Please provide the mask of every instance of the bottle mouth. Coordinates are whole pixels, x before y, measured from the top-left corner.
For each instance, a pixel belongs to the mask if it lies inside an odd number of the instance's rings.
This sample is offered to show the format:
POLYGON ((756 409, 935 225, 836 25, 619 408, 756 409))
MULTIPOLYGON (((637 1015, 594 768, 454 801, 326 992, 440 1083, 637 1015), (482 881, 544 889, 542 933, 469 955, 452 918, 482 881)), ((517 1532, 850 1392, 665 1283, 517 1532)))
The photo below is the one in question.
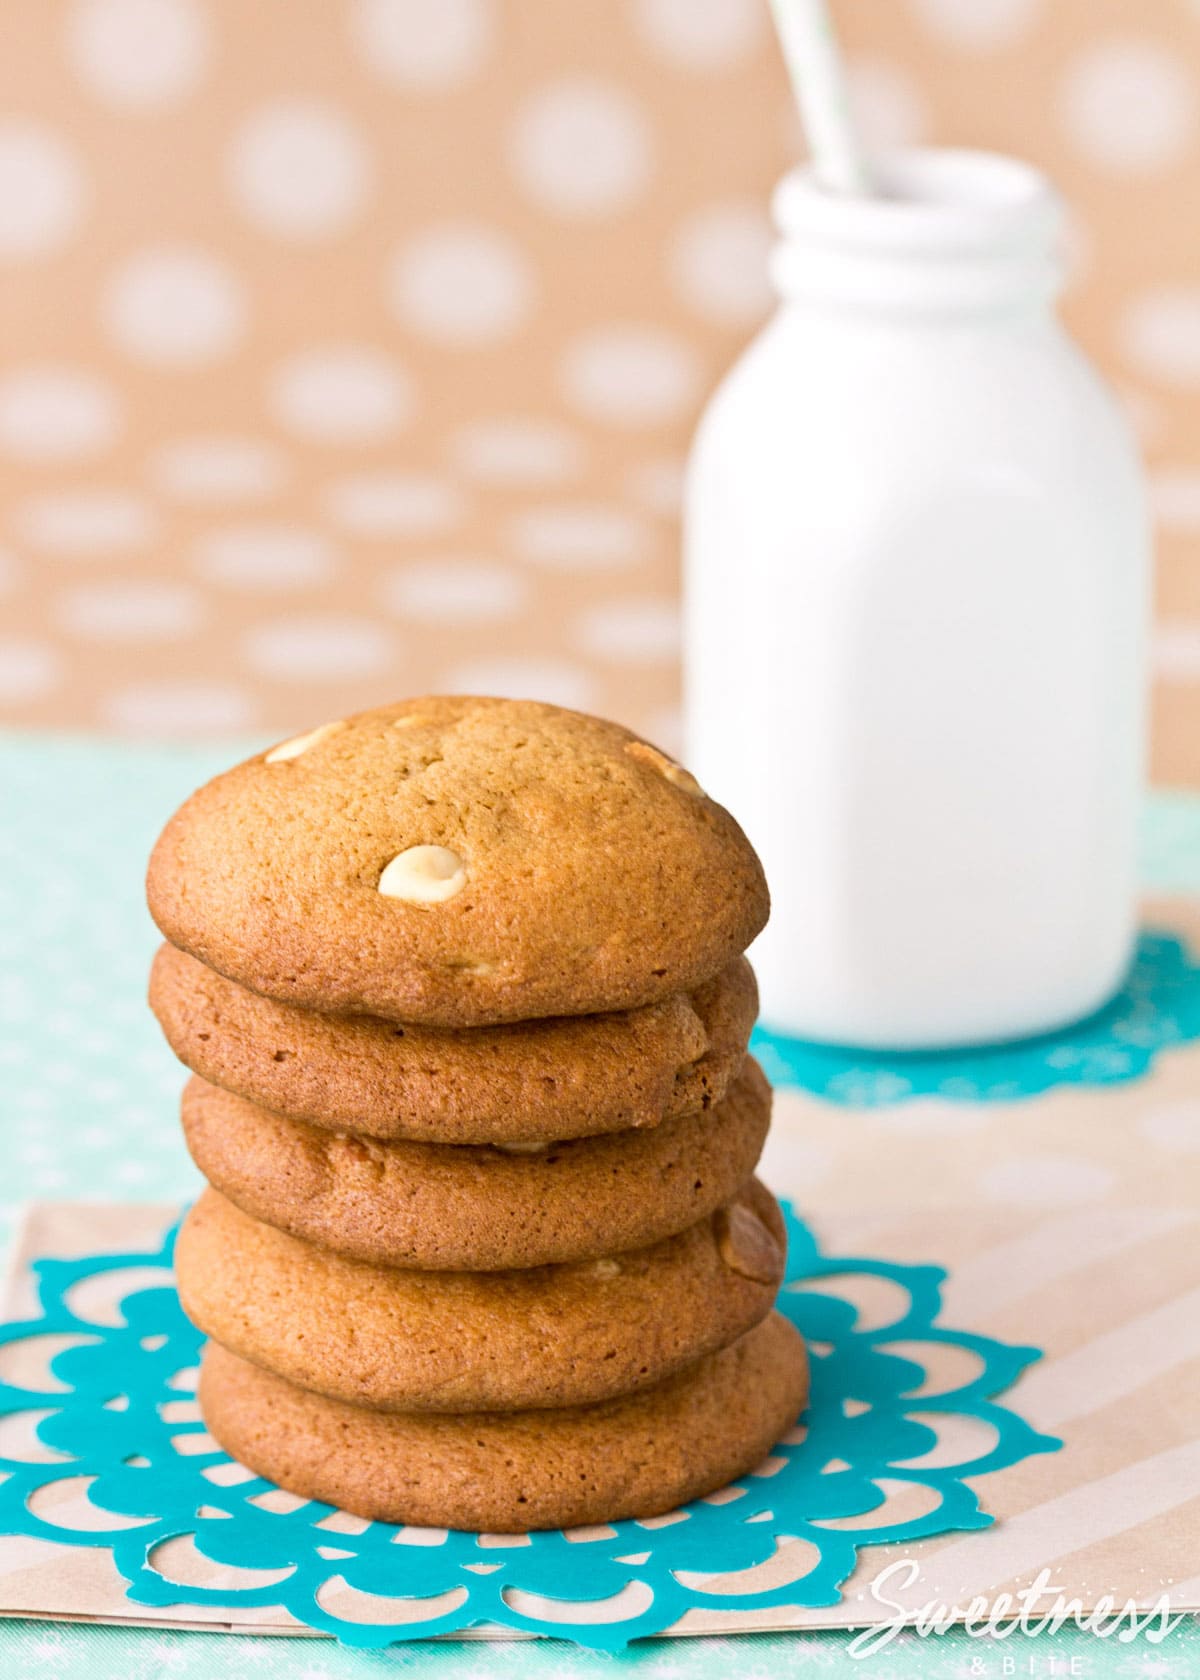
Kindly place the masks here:
POLYGON ((869 198, 833 194, 821 185, 811 167, 800 167, 783 178, 772 202, 776 222, 784 237, 854 250, 895 253, 970 253, 1017 245, 1052 248, 1061 234, 1062 202, 1044 175, 1028 164, 999 154, 963 149, 913 149, 886 154, 874 160, 873 168, 879 191, 869 198))

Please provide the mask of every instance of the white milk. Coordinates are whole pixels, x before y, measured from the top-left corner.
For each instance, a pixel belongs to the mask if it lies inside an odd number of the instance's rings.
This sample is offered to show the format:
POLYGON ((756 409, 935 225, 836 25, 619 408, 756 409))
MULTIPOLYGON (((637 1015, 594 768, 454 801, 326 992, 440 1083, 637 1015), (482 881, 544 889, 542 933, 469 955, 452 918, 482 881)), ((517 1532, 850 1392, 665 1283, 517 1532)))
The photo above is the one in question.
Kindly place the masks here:
POLYGON ((773 266, 783 304, 710 401, 688 470, 685 567, 687 761, 710 793, 734 810, 763 857, 773 898, 772 921, 754 949, 767 1025, 804 1037, 870 1047, 925 1047, 993 1040, 1050 1029, 1099 1007, 1117 987, 1131 955, 1135 910, 1135 827, 1143 759, 1143 671, 1149 564, 1142 477, 1123 417, 1052 311, 1059 280, 1060 205, 1042 177, 1022 164, 982 153, 901 153, 880 166, 886 196, 872 200, 827 196, 801 171, 782 182, 774 206, 783 235, 773 266))

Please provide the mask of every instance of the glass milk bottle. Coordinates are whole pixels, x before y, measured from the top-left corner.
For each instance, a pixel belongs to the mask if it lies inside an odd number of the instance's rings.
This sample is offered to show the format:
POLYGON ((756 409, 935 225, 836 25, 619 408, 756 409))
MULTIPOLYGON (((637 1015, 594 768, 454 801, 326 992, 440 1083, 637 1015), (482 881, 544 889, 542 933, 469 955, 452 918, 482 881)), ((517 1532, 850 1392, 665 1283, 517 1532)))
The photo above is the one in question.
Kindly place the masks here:
POLYGON ((1014 160, 972 152, 913 151, 882 161, 877 198, 831 197, 802 170, 783 180, 774 204, 782 236, 772 268, 782 305, 710 401, 689 462, 685 547, 685 677, 688 762, 709 792, 736 812, 762 856, 773 897, 772 920, 753 950, 767 1025, 801 1037, 882 1049, 948 1046, 1039 1033, 1088 1014, 1112 996, 1131 958, 1135 926, 1135 828, 1141 776, 1148 539, 1140 469, 1121 412, 1056 319, 1061 210, 1044 177, 1014 160))

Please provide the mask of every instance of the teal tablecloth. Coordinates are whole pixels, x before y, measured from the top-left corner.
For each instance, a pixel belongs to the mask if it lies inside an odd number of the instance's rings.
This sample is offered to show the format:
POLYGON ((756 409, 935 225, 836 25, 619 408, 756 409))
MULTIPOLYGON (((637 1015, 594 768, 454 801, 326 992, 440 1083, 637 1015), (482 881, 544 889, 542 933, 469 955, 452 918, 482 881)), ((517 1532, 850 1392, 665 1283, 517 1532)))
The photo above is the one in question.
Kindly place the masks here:
MULTIPOLYGON (((144 1004, 145 975, 157 939, 141 901, 143 864, 159 827, 187 791, 254 745, 142 746, 56 737, 0 736, 0 1138, 0 1236, 6 1235, 18 1205, 32 1199, 183 1200, 198 1184, 182 1144, 174 1108, 184 1076, 164 1046, 144 1004)), ((1163 1647, 1123 1646, 1073 1633, 996 1644, 955 1634, 927 1642, 907 1634, 880 1655, 853 1663, 839 1634, 648 1642, 617 1658, 587 1653, 556 1641, 532 1644, 422 1643, 373 1654, 345 1650, 327 1642, 173 1633, 14 1621, 0 1623, 0 1680, 119 1680, 220 1676, 332 1680, 401 1670, 448 1679, 633 1674, 668 1680, 746 1675, 774 1679, 843 1667, 867 1680, 913 1676, 1097 1675, 1174 1676, 1200 1672, 1200 1628, 1186 1624, 1163 1647)), ((1152 892, 1200 891, 1200 797, 1161 793, 1149 799, 1143 837, 1143 877, 1152 892)))

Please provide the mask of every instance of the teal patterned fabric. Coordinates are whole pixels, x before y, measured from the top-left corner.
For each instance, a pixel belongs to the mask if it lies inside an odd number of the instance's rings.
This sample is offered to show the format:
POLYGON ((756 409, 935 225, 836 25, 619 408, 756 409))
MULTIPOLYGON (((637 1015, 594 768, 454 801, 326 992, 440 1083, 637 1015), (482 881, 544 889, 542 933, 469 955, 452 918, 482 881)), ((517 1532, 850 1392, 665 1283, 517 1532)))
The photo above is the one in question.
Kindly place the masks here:
MULTIPOLYGON (((183 1079, 144 1006, 145 976, 157 938, 142 905, 142 863, 165 816, 201 781, 259 744, 243 741, 170 748, 58 737, 0 735, 0 1160, 0 1238, 18 1204, 33 1199, 185 1201, 198 1187, 180 1137, 175 1108, 183 1079)), ((618 1657, 578 1650, 555 1640, 515 1645, 429 1642, 378 1653, 353 1651, 326 1640, 271 1639, 0 1621, 0 1675, 5 1680, 166 1680, 167 1676, 341 1680, 398 1671, 452 1680, 630 1675, 666 1680, 722 1680, 734 1674, 765 1680, 840 1669, 866 1680, 907 1680, 908 1676, 1122 1675, 1170 1680, 1200 1671, 1200 1638, 1189 1623, 1158 1648, 1120 1646, 1067 1631, 1031 1642, 970 1640, 958 1634, 924 1642, 908 1634, 879 1657, 855 1664, 845 1657, 845 1635, 829 1634, 640 1642, 618 1657)), ((1144 878, 1150 891, 1200 892, 1200 798, 1160 793, 1149 801, 1143 839, 1144 878)))
POLYGON ((1186 1680, 1200 1674, 1200 1623, 1186 1622, 1159 1645, 1121 1645, 1070 1629, 1033 1639, 969 1639, 957 1631, 937 1639, 904 1632, 878 1656, 856 1660, 847 1653, 848 1637, 840 1632, 641 1641, 616 1656, 574 1648, 557 1639, 502 1643, 422 1642, 381 1652, 359 1651, 327 1641, 119 1629, 22 1621, 0 1624, 0 1673, 8 1680, 704 1680, 914 1680, 1186 1680))

